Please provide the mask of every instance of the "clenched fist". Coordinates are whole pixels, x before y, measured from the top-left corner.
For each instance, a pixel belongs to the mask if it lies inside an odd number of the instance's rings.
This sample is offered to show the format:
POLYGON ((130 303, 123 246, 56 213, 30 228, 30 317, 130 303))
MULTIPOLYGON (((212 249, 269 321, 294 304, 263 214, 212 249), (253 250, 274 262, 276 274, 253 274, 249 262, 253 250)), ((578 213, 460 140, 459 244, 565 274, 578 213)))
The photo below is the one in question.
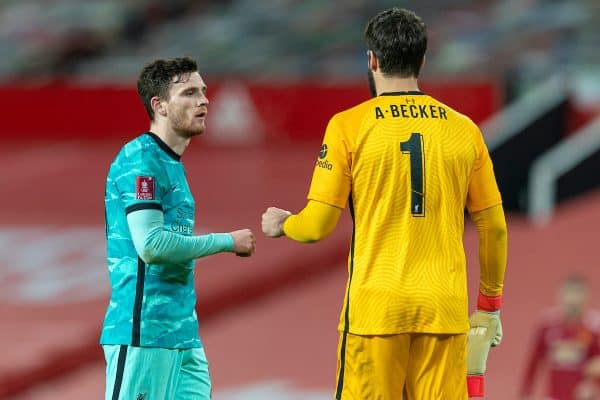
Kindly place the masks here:
POLYGON ((265 235, 269 237, 278 237, 284 235, 283 228, 283 224, 288 217, 292 215, 292 213, 286 210, 281 209, 274 207, 269 207, 262 216, 262 230, 265 235))
POLYGON ((251 256, 255 252, 256 242, 255 238, 253 234, 250 229, 244 229, 231 232, 230 233, 233 238, 234 242, 234 247, 233 251, 237 256, 246 257, 251 256))

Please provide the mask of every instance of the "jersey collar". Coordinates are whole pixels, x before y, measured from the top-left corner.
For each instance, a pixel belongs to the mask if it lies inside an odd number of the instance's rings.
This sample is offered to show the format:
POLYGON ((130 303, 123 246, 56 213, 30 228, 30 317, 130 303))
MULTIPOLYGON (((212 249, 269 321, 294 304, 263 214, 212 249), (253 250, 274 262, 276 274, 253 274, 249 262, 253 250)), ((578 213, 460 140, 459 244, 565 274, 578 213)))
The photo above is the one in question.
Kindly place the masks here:
POLYGON ((387 96, 406 95, 424 95, 426 94, 420 91, 399 91, 397 92, 385 92, 380 94, 379 96, 387 96))
POLYGON ((158 145, 166 154, 177 161, 180 161, 180 155, 179 155, 174 151, 161 139, 155 134, 151 132, 146 132, 145 134, 149 135, 158 145))

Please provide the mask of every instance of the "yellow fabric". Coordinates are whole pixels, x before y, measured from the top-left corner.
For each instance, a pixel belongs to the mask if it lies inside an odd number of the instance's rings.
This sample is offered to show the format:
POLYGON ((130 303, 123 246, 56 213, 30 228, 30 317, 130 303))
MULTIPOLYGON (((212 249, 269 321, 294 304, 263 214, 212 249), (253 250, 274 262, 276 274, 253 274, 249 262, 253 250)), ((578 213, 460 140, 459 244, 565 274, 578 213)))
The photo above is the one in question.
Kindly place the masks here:
POLYGON ((342 209, 318 201, 310 200, 306 206, 299 214, 288 217, 285 222, 283 228, 286 236, 296 241, 308 243, 319 241, 327 236, 333 231, 336 226, 342 211, 342 209))
POLYGON ((498 205, 481 211, 477 212, 471 214, 471 218, 475 224, 478 231, 479 239, 480 286, 480 290, 484 295, 491 296, 497 296, 502 294, 505 273, 507 260, 507 229, 502 205, 498 205))
POLYGON ((466 334, 451 335, 407 334, 380 336, 366 336, 347 334, 344 342, 345 333, 341 333, 338 348, 338 358, 336 398, 344 400, 415 400, 464 400, 468 398, 466 382, 466 334), (343 376, 340 369, 343 362, 343 376))
POLYGON ((341 314, 339 329, 356 334, 376 335, 412 332, 441 333, 465 333, 468 329, 466 263, 463 245, 464 215, 465 206, 474 212, 502 203, 489 156, 479 128, 468 118, 429 96, 405 93, 374 98, 335 115, 329 123, 314 171, 308 198, 342 208, 350 197, 355 226, 349 261, 349 277, 344 308, 341 314), (418 179, 411 180, 411 175, 422 178, 422 194, 418 193, 418 179), (413 150, 406 148, 411 143, 413 150))
POLYGON ((487 147, 484 142, 481 134, 478 128, 474 126, 476 130, 475 138, 475 142, 477 157, 468 186, 468 193, 466 206, 471 214, 472 213, 488 208, 495 205, 501 204, 501 197, 497 185, 492 164, 487 147))

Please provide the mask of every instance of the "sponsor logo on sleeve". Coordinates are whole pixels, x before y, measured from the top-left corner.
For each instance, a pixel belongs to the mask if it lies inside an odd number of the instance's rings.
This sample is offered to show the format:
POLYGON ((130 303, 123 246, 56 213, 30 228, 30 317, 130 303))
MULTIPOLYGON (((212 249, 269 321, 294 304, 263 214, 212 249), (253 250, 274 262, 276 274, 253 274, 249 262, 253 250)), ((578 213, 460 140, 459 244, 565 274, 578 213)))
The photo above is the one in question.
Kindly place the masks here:
POLYGON ((330 171, 333 169, 333 164, 324 158, 328 157, 327 156, 328 152, 328 148, 327 144, 323 144, 320 149, 319 155, 319 159, 316 162, 316 166, 330 171))
POLYGON ((326 158, 328 150, 328 148, 327 144, 323 144, 320 149, 319 158, 322 159, 326 158))
POLYGON ((154 177, 150 176, 136 176, 136 199, 141 200, 155 200, 155 186, 154 181, 155 183, 154 177))
POLYGON ((317 167, 325 169, 331 171, 333 168, 333 164, 326 160, 322 161, 323 160, 317 160, 316 165, 317 167))

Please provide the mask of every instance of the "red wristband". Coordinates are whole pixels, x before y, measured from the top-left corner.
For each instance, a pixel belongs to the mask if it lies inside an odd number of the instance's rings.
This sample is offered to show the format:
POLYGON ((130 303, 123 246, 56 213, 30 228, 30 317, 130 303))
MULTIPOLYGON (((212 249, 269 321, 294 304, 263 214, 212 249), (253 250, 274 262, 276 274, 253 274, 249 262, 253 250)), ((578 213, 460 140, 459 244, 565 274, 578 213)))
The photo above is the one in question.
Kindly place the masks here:
POLYGON ((467 381, 468 397, 483 397, 485 390, 484 384, 485 380, 483 375, 471 375, 467 377, 467 381))
POLYGON ((494 296, 489 296, 482 294, 484 293, 479 292, 477 303, 477 309, 491 312, 500 310, 502 303, 502 295, 494 296))

